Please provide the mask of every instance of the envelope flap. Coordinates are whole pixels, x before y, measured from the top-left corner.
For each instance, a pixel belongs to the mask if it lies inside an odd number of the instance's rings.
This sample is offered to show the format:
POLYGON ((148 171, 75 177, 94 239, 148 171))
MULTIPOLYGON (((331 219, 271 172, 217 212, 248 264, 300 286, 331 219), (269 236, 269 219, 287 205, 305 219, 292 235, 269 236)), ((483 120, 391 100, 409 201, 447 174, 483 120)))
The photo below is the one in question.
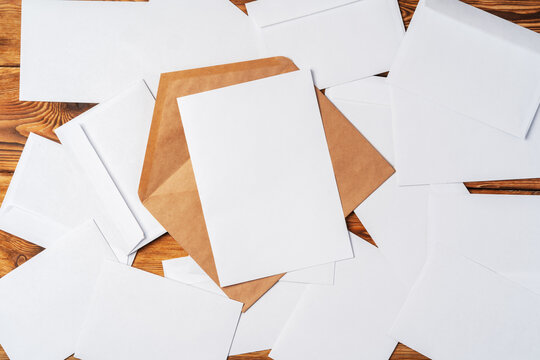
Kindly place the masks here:
POLYGON ((14 205, 9 205, 1 211, 0 222, 0 229, 25 240, 45 248, 49 246, 62 235, 70 229, 52 219, 41 216, 21 207, 14 205))
POLYGON ((326 89, 325 95, 332 100, 339 100, 389 106, 391 105, 390 96, 390 91, 385 78, 375 76, 333 87, 326 89))
POLYGON ((246 5, 249 15, 259 27, 264 27, 306 16, 334 8, 356 2, 359 0, 298 0, 294 1, 286 0, 258 0, 258 1, 247 3, 246 5))
POLYGON ((501 18, 490 13, 459 1, 429 0, 424 0, 419 3, 420 9, 429 10, 475 29, 496 37, 506 42, 530 51, 532 51, 540 55, 540 35, 533 31, 501 18))
POLYGON ((184 257, 162 261, 162 264, 166 278, 174 278, 174 280, 180 281, 189 285, 204 282, 211 281, 209 277, 191 257, 187 256, 188 257, 184 257))

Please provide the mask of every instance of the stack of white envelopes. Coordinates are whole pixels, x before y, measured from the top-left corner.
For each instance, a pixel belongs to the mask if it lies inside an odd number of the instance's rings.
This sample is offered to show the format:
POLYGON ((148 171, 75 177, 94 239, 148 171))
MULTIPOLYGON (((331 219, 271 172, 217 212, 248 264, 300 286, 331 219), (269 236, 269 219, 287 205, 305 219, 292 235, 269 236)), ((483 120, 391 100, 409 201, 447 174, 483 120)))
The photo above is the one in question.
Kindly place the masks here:
POLYGON ((247 4, 247 16, 227 0, 172 1, 163 0, 135 3, 46 0, 22 0, 20 99, 35 101, 99 102, 96 106, 54 130, 60 142, 30 134, 0 209, 0 229, 46 249, 0 279, 0 344, 11 360, 80 358, 84 360, 151 359, 225 360, 228 356, 269 349, 273 360, 389 359, 399 341, 434 360, 540 360, 540 198, 532 195, 471 195, 463 182, 539 178, 540 35, 457 0, 421 0, 406 33, 397 0, 258 0, 247 4), (131 267, 138 250, 169 231, 191 256, 161 260, 165 278, 131 267), (377 247, 349 232, 345 218, 353 208, 377 247), (197 239, 178 238, 178 217, 194 220, 181 222, 197 239), (155 211, 163 199, 175 197, 175 209, 155 211), (347 133, 356 133, 365 151, 359 155, 347 133), (359 166, 358 155, 368 165, 345 174, 342 169, 359 166), (161 168, 159 181, 144 174, 161 168), (365 195, 350 195, 353 187, 365 189, 365 195), (181 81, 164 81, 173 70, 181 81), (168 151, 156 153, 155 147, 166 143, 168 151))

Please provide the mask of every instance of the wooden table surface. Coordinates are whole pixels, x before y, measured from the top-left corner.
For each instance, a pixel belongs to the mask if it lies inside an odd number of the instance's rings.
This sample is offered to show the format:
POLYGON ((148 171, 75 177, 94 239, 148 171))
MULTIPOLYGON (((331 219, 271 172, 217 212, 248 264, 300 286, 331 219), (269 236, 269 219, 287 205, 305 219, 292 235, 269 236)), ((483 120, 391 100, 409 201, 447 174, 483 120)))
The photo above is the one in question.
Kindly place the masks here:
MULTIPOLYGON (((0 201, 4 196, 29 133, 33 132, 51 139, 58 140, 52 130, 92 107, 92 104, 77 104, 34 102, 18 102, 20 29, 20 0, 0 0, 0 201)), ((540 33, 540 0, 466 0, 466 2, 540 33)), ((161 260, 188 255, 169 235, 165 235, 138 251, 134 266, 156 274, 163 275, 161 260)), ((0 231, 0 277, 40 252, 42 248, 0 231)), ((471 192, 484 193, 540 194, 540 179, 466 183, 471 192)), ((393 360, 418 360, 427 358, 399 343, 391 358, 393 360)), ((347 219, 347 224, 352 232, 371 242, 369 235, 356 216, 352 213, 347 219)), ((416 6, 417 0, 399 0, 403 18, 407 26, 416 6)), ((268 350, 260 352, 229 357, 229 360, 268 360, 268 350)), ((245 11, 245 4, 249 0, 232 0, 238 7, 245 11)), ((9 359, 0 346, 0 360, 9 359)))

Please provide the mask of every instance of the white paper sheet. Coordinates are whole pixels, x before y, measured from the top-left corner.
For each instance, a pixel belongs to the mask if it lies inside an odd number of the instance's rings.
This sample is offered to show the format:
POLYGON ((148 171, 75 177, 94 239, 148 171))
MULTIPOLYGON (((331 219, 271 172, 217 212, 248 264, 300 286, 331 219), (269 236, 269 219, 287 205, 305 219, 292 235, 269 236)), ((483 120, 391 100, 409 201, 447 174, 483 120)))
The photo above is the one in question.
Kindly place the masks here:
POLYGON ((221 360, 226 359, 241 311, 242 304, 227 298, 114 262, 107 262, 103 265, 93 298, 93 302, 87 317, 76 348, 75 357, 87 360, 128 359, 168 359, 221 360))
MULTIPOLYGON (((427 227, 429 186, 398 186, 396 175, 393 175, 356 208, 355 212, 375 242, 403 282, 410 288, 421 271, 426 259, 427 251, 427 227)), ((371 77, 328 89, 325 93, 334 104, 390 163, 394 164, 394 147, 392 137, 392 112, 390 106, 390 93, 384 77, 371 77)), ((447 190, 468 194, 463 184, 454 184, 447 190)))
POLYGON ((468 195, 432 193, 430 197, 429 226, 429 241, 433 243, 440 242, 455 248, 468 257, 506 277, 540 294, 540 228, 538 222, 540 218, 540 196, 512 195, 468 195))
POLYGON ((501 360, 514 359, 531 360, 540 358, 540 307, 540 297, 490 270, 458 254, 443 248, 438 247, 430 257, 421 277, 411 292, 390 333, 399 341, 430 358, 440 360, 476 360, 480 359, 501 360))
POLYGON ((56 241, 52 246, 29 260, 0 279, 0 296, 2 304, 0 308, 0 343, 11 360, 21 360, 34 359, 53 360, 64 359, 73 354, 78 335, 82 327, 85 315, 90 305, 91 297, 103 260, 116 260, 113 253, 93 221, 89 221, 56 241))
POLYGON ((95 220, 109 244, 113 244, 113 249, 120 262, 131 264, 135 258, 135 253, 128 256, 114 246, 122 240, 122 234, 116 226, 116 214, 102 204, 94 190, 85 177, 81 177, 79 172, 72 168, 64 146, 31 133, 28 139, 0 209, 0 229, 35 244, 45 247, 52 245, 56 240, 71 230, 91 219, 95 220))
POLYGON ((123 243, 117 245, 127 254, 142 247, 163 234, 165 230, 143 205, 138 196, 138 189, 154 107, 154 100, 145 83, 141 80, 135 83, 119 94, 54 130, 73 161, 92 184, 103 201, 110 208, 114 208, 116 214, 125 214, 127 231, 129 235, 137 230, 143 236, 128 235, 123 243))
POLYGON ((540 103, 540 35, 532 31, 456 0, 422 0, 417 8, 392 67, 388 78, 392 85, 411 92, 469 117, 521 138, 525 138, 540 103))
MULTIPOLYGON (((288 283, 282 279, 266 293, 246 312, 241 315, 229 355, 234 355, 269 349, 271 348, 307 286, 303 284, 288 283)), ((162 261, 165 277, 225 296, 222 291, 190 257, 162 261)))
POLYGON ((348 258, 352 255, 351 247, 310 73, 303 70, 179 98, 178 102, 203 210, 221 286, 226 286, 272 275, 348 258))
POLYGON ((540 112, 536 117, 525 140, 514 137, 482 123, 474 121, 464 116, 397 88, 392 88, 392 97, 396 151, 396 166, 398 181, 402 185, 457 182, 512 179, 540 177, 540 163, 537 158, 540 151, 540 112))
POLYGON ((138 3, 128 2, 37 0, 24 0, 22 4, 20 100, 98 103, 107 100, 135 80, 143 78, 148 79, 152 90, 157 90, 159 73, 252 59, 259 57, 259 46, 255 28, 250 19, 229 1, 217 0, 180 1, 172 0, 153 0, 138 3), (147 77, 148 73, 156 76, 147 77))
POLYGON ((350 81, 388 71, 404 34, 404 27, 397 1, 393 0, 292 0, 259 0, 246 4, 250 16, 261 29, 261 35, 265 45, 267 56, 280 55, 290 57, 299 67, 312 70, 316 86, 322 89, 350 81))
POLYGON ((312 359, 316 360, 361 358, 373 360, 388 360, 397 343, 387 333, 406 295, 406 291, 378 249, 351 233, 356 258, 336 263, 335 285, 333 287, 314 285, 310 285, 304 294, 269 355, 275 360, 312 359))

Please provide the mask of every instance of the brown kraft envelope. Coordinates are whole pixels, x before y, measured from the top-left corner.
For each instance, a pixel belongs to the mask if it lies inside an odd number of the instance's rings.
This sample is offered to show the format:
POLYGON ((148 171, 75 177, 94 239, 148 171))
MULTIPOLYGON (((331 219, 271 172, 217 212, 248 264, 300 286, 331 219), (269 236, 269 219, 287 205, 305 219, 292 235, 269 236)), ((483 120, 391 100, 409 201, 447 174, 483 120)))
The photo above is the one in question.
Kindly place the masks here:
MULTIPOLYGON (((168 73, 161 75, 143 169, 139 189, 139 196, 144 205, 169 233, 190 255, 215 282, 219 284, 217 272, 189 155, 176 98, 298 70, 292 61, 282 56, 264 59, 168 73)), ((345 217, 351 213, 360 203, 393 174, 394 169, 337 109, 321 91, 317 90, 317 95, 330 153, 345 217)), ((244 303, 243 312, 251 306, 283 276, 282 274, 222 288, 230 298, 244 303)))

